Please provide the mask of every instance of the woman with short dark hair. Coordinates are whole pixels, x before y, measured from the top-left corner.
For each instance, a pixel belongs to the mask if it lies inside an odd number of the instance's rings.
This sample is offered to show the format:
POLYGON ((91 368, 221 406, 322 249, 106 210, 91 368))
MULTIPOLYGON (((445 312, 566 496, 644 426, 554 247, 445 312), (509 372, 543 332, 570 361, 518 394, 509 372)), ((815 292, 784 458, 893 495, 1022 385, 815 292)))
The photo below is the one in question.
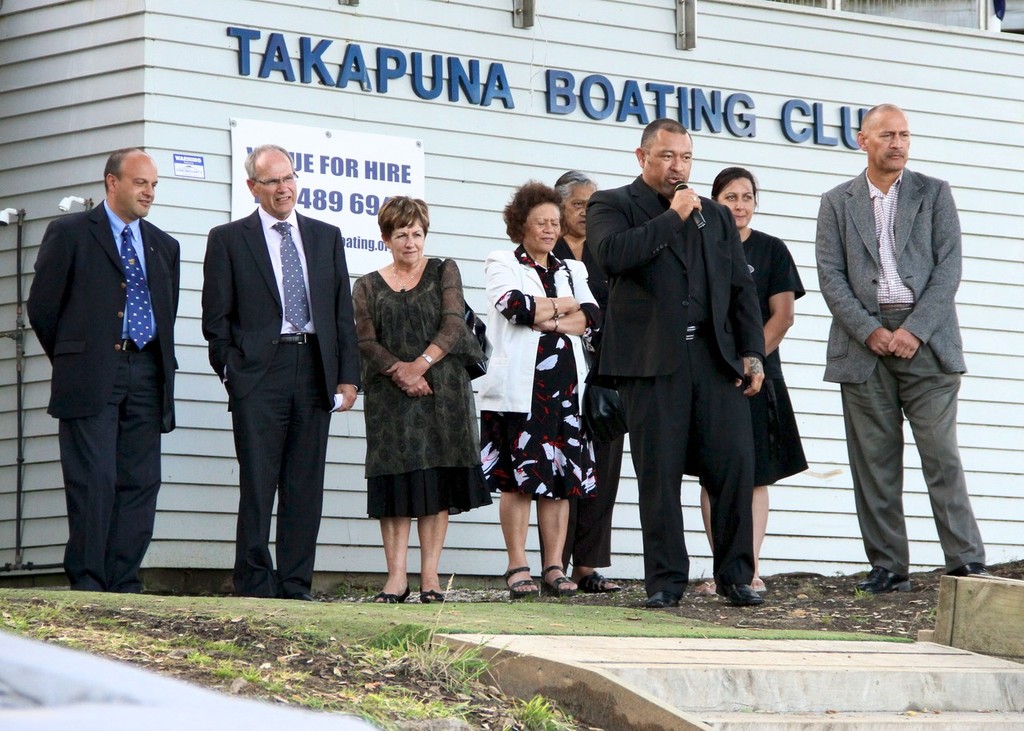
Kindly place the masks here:
POLYGON ((465 325, 463 288, 456 262, 423 256, 430 214, 424 201, 407 197, 390 198, 377 214, 381 236, 392 256, 392 263, 360 278, 352 288, 363 373, 368 516, 379 519, 389 574, 376 602, 401 603, 410 595, 407 558, 412 518, 416 518, 420 544, 420 601, 445 601, 437 570, 450 515, 492 503, 481 469, 475 404, 465 364, 481 360, 480 346, 465 325))
POLYGON ((563 261, 551 253, 561 232, 560 194, 539 182, 531 182, 518 188, 503 212, 507 233, 517 248, 492 252, 485 262, 488 300, 491 306, 488 329, 494 348, 488 371, 479 386, 479 401, 482 411, 482 459, 484 472, 492 490, 500 491, 500 518, 508 555, 508 569, 504 575, 512 600, 539 594, 527 562, 525 548, 532 502, 537 501, 538 526, 543 540, 541 586, 545 593, 563 597, 574 595, 578 586, 563 574, 562 555, 568 516, 567 498, 587 495, 595 488, 592 447, 581 429, 581 391, 586 374, 582 339, 600 324, 600 312, 587 283, 587 269, 578 261, 563 261))

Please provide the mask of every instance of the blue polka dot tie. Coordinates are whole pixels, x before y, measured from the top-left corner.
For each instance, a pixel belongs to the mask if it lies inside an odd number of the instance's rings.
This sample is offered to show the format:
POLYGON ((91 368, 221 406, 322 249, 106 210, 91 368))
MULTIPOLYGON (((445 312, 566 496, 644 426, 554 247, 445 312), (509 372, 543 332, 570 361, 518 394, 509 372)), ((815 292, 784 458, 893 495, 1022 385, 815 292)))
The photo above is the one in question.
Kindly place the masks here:
POLYGON ((311 319, 303 275, 302 264, 295 244, 290 231, 291 225, 287 222, 278 222, 272 227, 281 234, 281 256, 284 297, 285 319, 297 329, 301 331, 311 319))
POLYGON ((155 336, 150 295, 146 278, 133 243, 133 234, 131 228, 127 226, 122 230, 120 253, 126 279, 126 316, 128 320, 128 336, 137 345, 140 350, 153 340, 155 336))

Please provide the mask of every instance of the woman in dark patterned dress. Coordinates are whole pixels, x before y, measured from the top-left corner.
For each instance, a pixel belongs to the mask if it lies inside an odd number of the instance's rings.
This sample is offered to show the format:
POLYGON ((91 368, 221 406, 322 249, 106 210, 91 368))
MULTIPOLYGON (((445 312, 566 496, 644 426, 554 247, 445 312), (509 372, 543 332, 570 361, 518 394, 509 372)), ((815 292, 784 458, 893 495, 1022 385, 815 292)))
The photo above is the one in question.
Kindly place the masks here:
POLYGON ((492 503, 476 448, 479 440, 474 399, 465 365, 482 357, 478 343, 470 334, 463 318, 465 306, 460 273, 454 261, 424 258, 423 252, 430 221, 427 205, 417 198, 390 198, 377 215, 382 237, 394 262, 359 279, 352 288, 362 367, 367 450, 366 465, 368 516, 379 519, 388 569, 387 581, 375 600, 386 603, 402 603, 409 595, 407 557, 412 518, 416 518, 421 551, 420 600, 425 603, 444 600, 437 571, 450 515, 492 503))
MULTIPOLYGON (((730 167, 721 171, 713 183, 712 198, 732 211, 742 241, 749 268, 757 288, 762 315, 766 348, 765 379, 760 392, 750 399, 755 455, 755 485, 753 494, 754 576, 750 586, 760 594, 767 590, 759 573, 759 554, 765 536, 769 510, 768 485, 807 469, 793 408, 783 376, 779 346, 794 321, 795 301, 805 294, 794 260, 782 240, 752 229, 750 225, 757 203, 757 189, 754 175, 744 168, 730 167)), ((701 499, 705 528, 711 542, 708 493, 702 489, 701 499)), ((713 581, 700 585, 698 593, 715 595, 715 587, 713 581)))
POLYGON ((578 587, 562 571, 562 557, 569 509, 567 498, 584 496, 595 489, 593 449, 581 430, 580 397, 586 374, 582 337, 598 327, 601 314, 587 284, 587 270, 581 262, 560 260, 551 253, 560 234, 560 194, 541 183, 531 182, 518 189, 503 212, 508 235, 518 246, 514 251, 492 251, 485 265, 490 312, 488 332, 494 346, 487 375, 480 380, 479 401, 482 412, 482 463, 489 486, 500 493, 500 518, 508 555, 508 570, 504 576, 514 600, 539 593, 527 563, 525 547, 532 502, 537 501, 537 520, 543 543, 541 586, 547 594, 572 597, 578 587))

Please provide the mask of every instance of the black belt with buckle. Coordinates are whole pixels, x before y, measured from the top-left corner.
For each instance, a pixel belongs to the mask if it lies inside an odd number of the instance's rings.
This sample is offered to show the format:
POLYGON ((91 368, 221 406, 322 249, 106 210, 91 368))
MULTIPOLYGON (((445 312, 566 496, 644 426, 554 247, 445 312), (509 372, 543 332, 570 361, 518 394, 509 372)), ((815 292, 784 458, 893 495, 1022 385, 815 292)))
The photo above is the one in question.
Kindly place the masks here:
POLYGON ((131 353, 148 352, 154 349, 158 341, 154 340, 147 343, 144 347, 140 349, 133 339, 123 339, 114 348, 122 353, 131 353))
POLYGON ((314 333, 303 332, 299 333, 286 333, 280 335, 276 342, 280 344, 312 344, 316 336, 314 333))
POLYGON ((685 340, 690 341, 702 336, 705 330, 705 323, 688 323, 686 329, 685 340))

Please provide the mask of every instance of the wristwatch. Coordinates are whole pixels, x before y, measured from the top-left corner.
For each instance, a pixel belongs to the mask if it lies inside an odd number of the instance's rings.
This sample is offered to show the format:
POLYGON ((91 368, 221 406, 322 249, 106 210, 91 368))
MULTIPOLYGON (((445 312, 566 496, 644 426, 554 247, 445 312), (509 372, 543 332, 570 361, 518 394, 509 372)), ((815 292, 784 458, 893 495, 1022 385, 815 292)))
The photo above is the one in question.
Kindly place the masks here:
POLYGON ((424 353, 419 356, 422 358, 429 364, 427 365, 432 365, 434 361, 434 359, 426 353, 424 353))

